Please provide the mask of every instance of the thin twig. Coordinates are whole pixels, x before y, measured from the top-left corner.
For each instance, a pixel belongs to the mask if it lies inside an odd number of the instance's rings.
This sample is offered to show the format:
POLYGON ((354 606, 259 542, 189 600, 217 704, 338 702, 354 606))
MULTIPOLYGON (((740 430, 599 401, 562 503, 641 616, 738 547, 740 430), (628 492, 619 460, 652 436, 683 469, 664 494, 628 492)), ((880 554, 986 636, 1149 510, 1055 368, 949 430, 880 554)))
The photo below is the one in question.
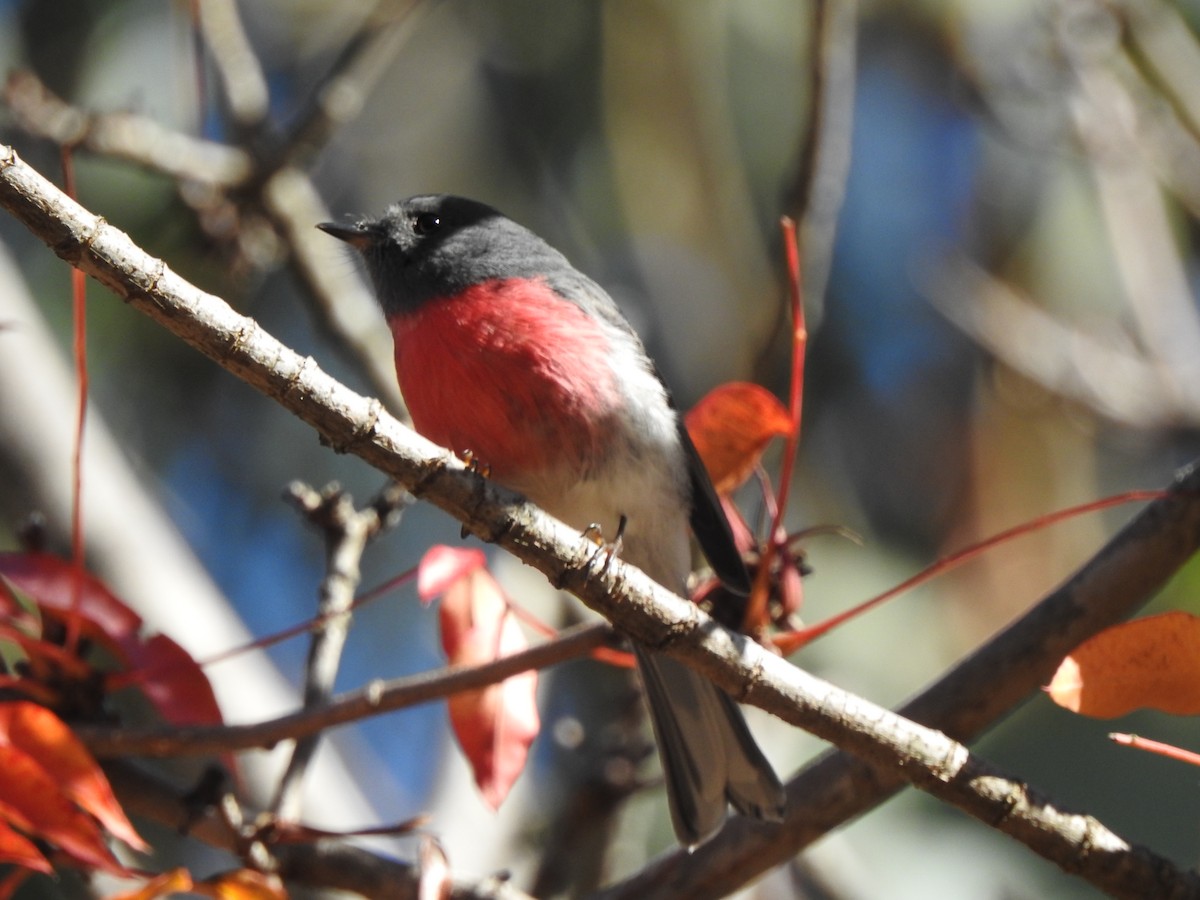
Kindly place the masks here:
POLYGON ((328 337, 358 362, 370 381, 372 392, 401 417, 405 408, 393 373, 391 335, 381 325, 377 304, 368 286, 345 256, 345 248, 331 241, 313 226, 332 217, 308 175, 294 166, 281 164, 288 156, 286 145, 275 151, 276 167, 268 168, 259 158, 258 143, 272 144, 272 139, 246 139, 248 149, 225 146, 172 131, 147 118, 129 113, 92 114, 58 98, 30 71, 17 71, 8 77, 2 98, 28 133, 69 146, 76 146, 177 179, 182 197, 204 222, 210 220, 225 230, 235 204, 237 221, 266 217, 272 223, 290 252, 287 258, 317 314, 315 320, 328 337))
MULTIPOLYGON (((318 625, 312 631, 305 672, 304 709, 311 710, 325 706, 331 698, 351 620, 356 591, 361 580, 360 560, 369 542, 397 520, 396 514, 406 495, 398 489, 391 489, 362 510, 355 508, 351 497, 333 485, 320 492, 300 482, 292 482, 285 495, 324 535, 326 547, 326 573, 321 583, 317 614, 318 625)), ((270 808, 281 820, 296 821, 300 816, 303 778, 321 737, 318 731, 297 740, 270 808)))
POLYGON ((857 3, 844 0, 814 0, 811 30, 811 45, 809 58, 810 100, 808 124, 797 167, 797 178, 786 199, 786 209, 797 222, 806 300, 816 311, 822 308, 832 255, 833 241, 850 165, 850 151, 855 89, 857 22, 857 3))
POLYGON ((496 684, 522 672, 543 668, 581 656, 612 639, 612 629, 605 623, 589 623, 565 630, 557 638, 479 666, 451 667, 385 681, 374 681, 365 687, 333 698, 326 703, 265 721, 242 725, 130 729, 81 725, 76 728, 81 740, 99 757, 208 755, 254 748, 270 748, 281 741, 315 735, 327 729, 396 710, 449 697, 457 693, 496 684))

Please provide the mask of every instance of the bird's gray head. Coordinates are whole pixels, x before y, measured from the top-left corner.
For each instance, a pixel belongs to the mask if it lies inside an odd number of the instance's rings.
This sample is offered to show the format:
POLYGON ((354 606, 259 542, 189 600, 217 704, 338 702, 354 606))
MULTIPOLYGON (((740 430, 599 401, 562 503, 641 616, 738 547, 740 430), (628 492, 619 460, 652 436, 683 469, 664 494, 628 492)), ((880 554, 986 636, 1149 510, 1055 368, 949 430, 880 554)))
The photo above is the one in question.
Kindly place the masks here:
POLYGON ((317 227, 355 247, 363 257, 386 316, 413 311, 434 298, 453 296, 469 287, 494 279, 529 277, 551 278, 571 266, 563 256, 532 232, 483 203, 451 195, 419 195, 394 204, 378 220, 365 220, 351 225, 324 223, 317 227))

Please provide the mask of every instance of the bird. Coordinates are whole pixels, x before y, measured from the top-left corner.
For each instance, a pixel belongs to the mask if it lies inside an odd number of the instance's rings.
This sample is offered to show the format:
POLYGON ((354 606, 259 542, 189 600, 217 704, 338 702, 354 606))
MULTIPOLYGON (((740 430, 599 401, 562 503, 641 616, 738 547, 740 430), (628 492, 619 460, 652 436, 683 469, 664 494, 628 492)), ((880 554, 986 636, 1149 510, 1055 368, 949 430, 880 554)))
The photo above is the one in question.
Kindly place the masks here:
MULTIPOLYGON (((689 522, 715 573, 736 592, 747 593, 749 578, 708 475, 641 340, 608 293, 538 235, 480 201, 446 194, 423 194, 392 204, 378 219, 318 224, 319 229, 347 243, 361 256, 394 341, 396 376, 415 429, 429 439, 478 463, 492 480, 521 494, 569 526, 618 538, 620 557, 672 591, 685 595, 691 564, 689 522)), ((672 825, 680 843, 692 849, 720 829, 731 805, 738 813, 779 822, 785 807, 785 790, 731 697, 683 663, 633 643, 662 763, 672 825)))

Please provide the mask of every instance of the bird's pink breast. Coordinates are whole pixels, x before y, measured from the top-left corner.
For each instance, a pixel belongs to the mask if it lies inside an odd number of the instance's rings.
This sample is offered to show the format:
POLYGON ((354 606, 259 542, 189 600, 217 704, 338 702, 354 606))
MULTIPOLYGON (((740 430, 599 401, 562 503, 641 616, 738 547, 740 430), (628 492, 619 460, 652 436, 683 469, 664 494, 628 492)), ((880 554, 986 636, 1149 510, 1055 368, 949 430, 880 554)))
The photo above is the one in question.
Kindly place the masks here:
POLYGON ((613 369, 608 360, 610 342, 600 324, 543 282, 524 279, 497 279, 473 286, 455 296, 431 300, 415 312, 390 319, 395 342, 397 377, 417 430, 435 442, 461 453, 469 450, 500 481, 521 481, 526 474, 566 466, 577 468, 581 477, 604 456, 619 402, 613 369))

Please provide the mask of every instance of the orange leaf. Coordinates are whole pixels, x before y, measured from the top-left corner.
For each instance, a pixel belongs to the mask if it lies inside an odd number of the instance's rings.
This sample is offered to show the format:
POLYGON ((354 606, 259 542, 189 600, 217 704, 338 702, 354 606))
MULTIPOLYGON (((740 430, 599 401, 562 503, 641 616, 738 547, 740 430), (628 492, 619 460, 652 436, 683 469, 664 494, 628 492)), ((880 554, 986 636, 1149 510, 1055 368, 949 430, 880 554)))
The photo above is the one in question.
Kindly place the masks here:
POLYGON ((54 778, 31 757, 19 749, 9 745, 0 744, 0 803, 4 804, 1 811, 13 825, 32 836, 52 843, 83 866, 100 869, 118 875, 128 874, 108 850, 96 822, 74 805, 54 778))
POLYGON ((46 874, 52 874, 53 867, 32 842, 14 830, 3 818, 3 812, 0 812, 0 862, 9 863, 46 874))
POLYGON ((38 763, 53 779, 63 793, 100 821, 110 833, 139 850, 149 850, 124 814, 99 766, 67 725, 48 709, 29 702, 0 703, 0 743, 7 744, 23 752, 38 763))
POLYGON ((729 494, 738 488, 752 473, 769 441, 776 436, 784 436, 790 433, 792 424, 786 409, 775 396, 761 386, 752 383, 734 382, 718 386, 699 401, 685 416, 686 427, 719 494, 729 494))
MULTIPOLYGON (((536 705, 537 672, 532 670, 485 688, 458 693, 448 700, 451 723, 457 739, 473 769, 475 780, 487 803, 496 810, 523 769, 530 745, 538 733, 539 721, 536 705)), ((524 650, 528 646, 498 584, 485 568, 475 568, 449 585, 444 593, 439 612, 443 646, 451 665, 477 665, 524 650)))
POLYGON ((201 893, 222 900, 287 900, 288 895, 279 876, 242 868, 218 874, 193 885, 192 892, 201 893))
POLYGON ((1047 689, 1052 699, 1061 706, 1081 714, 1098 718, 1113 718, 1140 708, 1151 708, 1178 715, 1200 715, 1200 618, 1187 613, 1176 611, 1139 619, 1106 629, 1081 645, 1063 661, 1047 689))
POLYGON ((191 892, 193 888, 193 881, 189 871, 184 868, 176 868, 159 875, 149 881, 139 889, 110 896, 105 900, 153 900, 175 894, 191 892))
POLYGON ((455 548, 443 545, 435 545, 424 554, 418 568, 418 596, 422 603, 427 605, 450 588, 453 583, 486 565, 486 557, 482 550, 455 548))

